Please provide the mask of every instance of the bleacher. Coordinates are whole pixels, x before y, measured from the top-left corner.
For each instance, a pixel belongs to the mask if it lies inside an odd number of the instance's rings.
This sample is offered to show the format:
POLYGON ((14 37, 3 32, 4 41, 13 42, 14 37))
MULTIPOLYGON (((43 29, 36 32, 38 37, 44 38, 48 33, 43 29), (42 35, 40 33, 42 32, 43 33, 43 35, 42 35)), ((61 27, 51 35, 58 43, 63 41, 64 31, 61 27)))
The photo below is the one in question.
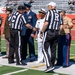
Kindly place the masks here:
MULTIPOLYGON (((34 0, 34 3, 32 3, 32 9, 36 14, 41 8, 45 8, 47 11, 47 4, 52 1, 56 2, 57 4, 57 9, 61 10, 62 9, 66 10, 68 14, 68 11, 67 10, 69 9, 68 0, 34 0)), ((25 1, 27 3, 31 0, 17 0, 17 3, 19 4, 23 4, 25 1)), ((5 0, 0 0, 0 3, 4 5, 3 2, 7 1, 5 0)), ((12 0, 12 3, 13 5, 16 0, 12 0)), ((71 12, 71 13, 75 13, 75 10, 71 12)), ((14 8, 16 8, 15 6, 14 8)))
MULTIPOLYGON (((60 9, 58 10, 62 9, 66 10, 68 14, 68 11, 67 11, 69 8, 68 4, 68 0, 34 0, 34 3, 32 3, 32 10, 37 13, 40 9, 41 8, 45 8, 47 11, 47 4, 51 1, 53 1, 57 3, 57 9, 60 9)), ((31 0, 22 0, 27 3, 31 0)), ((72 13, 75 13, 75 11, 72 11, 72 13)))

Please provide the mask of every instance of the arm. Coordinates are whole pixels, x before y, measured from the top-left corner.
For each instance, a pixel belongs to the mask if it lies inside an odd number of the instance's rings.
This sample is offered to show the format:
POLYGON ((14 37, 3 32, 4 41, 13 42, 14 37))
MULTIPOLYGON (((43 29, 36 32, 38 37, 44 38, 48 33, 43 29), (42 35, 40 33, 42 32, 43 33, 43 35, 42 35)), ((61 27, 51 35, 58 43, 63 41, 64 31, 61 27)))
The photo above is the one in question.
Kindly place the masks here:
POLYGON ((72 29, 73 28, 73 24, 71 19, 69 18, 68 17, 67 24, 68 25, 64 24, 63 26, 63 30, 64 28, 68 29, 72 29))
POLYGON ((46 29, 48 25, 48 22, 45 22, 44 24, 41 32, 44 32, 46 29))
POLYGON ((44 24, 41 32, 44 32, 46 29, 48 25, 48 23, 50 19, 49 16, 50 18, 50 12, 48 10, 48 12, 45 19, 45 23, 44 24))
POLYGON ((66 28, 71 29, 73 28, 73 24, 71 19, 69 19, 68 22, 68 27, 66 28))
POLYGON ((35 27, 37 19, 37 17, 35 13, 34 12, 32 19, 32 26, 35 27))
POLYGON ((72 29, 73 27, 73 25, 71 25, 67 27, 69 28, 67 29, 72 29))
POLYGON ((31 30, 36 31, 36 28, 33 27, 29 24, 27 22, 23 15, 22 16, 23 23, 26 24, 24 25, 30 29, 33 29, 31 30))

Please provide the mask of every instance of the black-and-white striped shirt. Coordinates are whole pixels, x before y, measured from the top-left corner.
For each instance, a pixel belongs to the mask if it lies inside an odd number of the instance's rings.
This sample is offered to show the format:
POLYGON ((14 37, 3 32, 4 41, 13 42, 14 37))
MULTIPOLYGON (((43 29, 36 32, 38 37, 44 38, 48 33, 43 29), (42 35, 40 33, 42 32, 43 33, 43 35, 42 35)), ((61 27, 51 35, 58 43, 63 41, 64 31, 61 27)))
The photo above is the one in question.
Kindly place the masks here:
POLYGON ((10 28, 13 29, 21 30, 22 29, 22 25, 25 25, 27 23, 23 15, 18 12, 13 13, 11 16, 10 16, 8 20, 10 23, 10 28))
POLYGON ((48 22, 48 26, 47 29, 59 30, 60 25, 62 25, 63 24, 62 19, 58 11, 59 10, 54 10, 56 9, 48 11, 48 13, 47 13, 45 21, 48 22))

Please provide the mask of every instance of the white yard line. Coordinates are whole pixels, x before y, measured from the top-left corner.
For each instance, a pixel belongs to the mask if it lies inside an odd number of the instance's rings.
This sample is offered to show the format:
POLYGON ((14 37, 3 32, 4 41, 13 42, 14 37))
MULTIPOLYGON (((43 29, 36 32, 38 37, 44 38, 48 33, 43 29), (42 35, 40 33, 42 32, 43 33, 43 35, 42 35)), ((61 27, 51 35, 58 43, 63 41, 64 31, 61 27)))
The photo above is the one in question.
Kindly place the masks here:
POLYGON ((75 54, 69 54, 74 56, 75 54))
POLYGON ((55 75, 60 75, 58 74, 52 74, 55 75))
POLYGON ((71 46, 75 46, 75 44, 71 44, 71 46))
POLYGON ((2 67, 1 63, 0 66, 1 67, 2 67))
POLYGON ((25 69, 17 71, 4 74, 1 75, 10 75, 22 72, 27 71, 29 69, 25 69))
POLYGON ((3 48, 7 48, 5 47, 0 47, 3 48))

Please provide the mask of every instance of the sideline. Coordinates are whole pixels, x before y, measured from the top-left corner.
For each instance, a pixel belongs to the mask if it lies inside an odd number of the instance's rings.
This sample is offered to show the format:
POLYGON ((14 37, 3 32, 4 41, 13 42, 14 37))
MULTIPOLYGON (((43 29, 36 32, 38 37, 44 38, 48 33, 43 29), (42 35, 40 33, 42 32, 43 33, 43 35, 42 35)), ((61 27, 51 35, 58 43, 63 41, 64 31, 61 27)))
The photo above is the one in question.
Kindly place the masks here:
POLYGON ((31 69, 39 68, 47 65, 45 64, 41 64, 37 66, 32 66, 31 69))
POLYGON ((29 69, 25 69, 21 70, 9 73, 3 74, 1 75, 10 75, 15 74, 20 72, 27 71, 29 69))

